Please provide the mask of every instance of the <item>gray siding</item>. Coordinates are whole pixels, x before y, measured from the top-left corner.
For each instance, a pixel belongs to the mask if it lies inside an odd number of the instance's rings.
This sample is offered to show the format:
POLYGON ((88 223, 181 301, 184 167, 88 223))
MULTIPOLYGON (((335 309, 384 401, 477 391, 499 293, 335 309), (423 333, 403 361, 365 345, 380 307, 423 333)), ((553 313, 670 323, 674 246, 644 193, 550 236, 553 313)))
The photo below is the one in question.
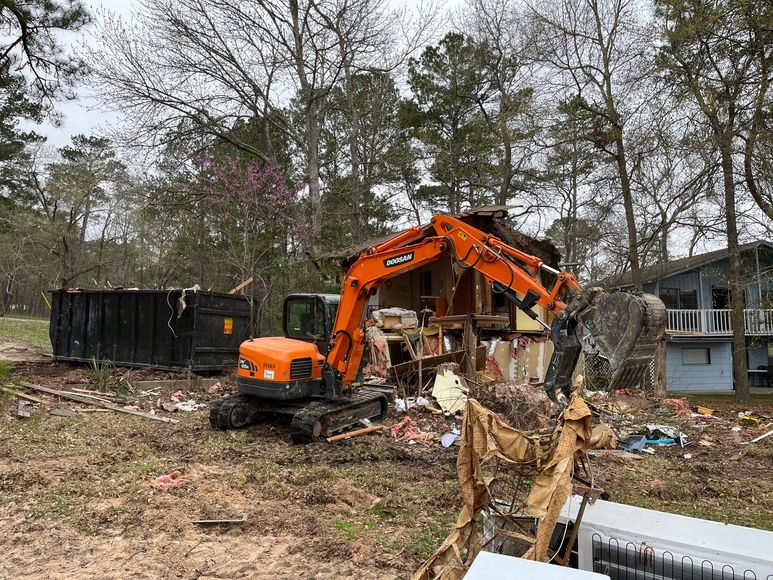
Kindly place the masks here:
POLYGON ((730 342, 672 342, 667 345, 667 378, 668 390, 679 391, 729 390, 733 388, 730 342), (683 365, 682 360, 682 352, 683 348, 709 348, 711 363, 706 365, 683 365))
POLYGON ((756 369, 761 366, 768 366, 768 357, 767 344, 756 342, 749 346, 748 357, 748 365, 749 369, 756 369))
POLYGON ((687 272, 663 278, 659 283, 659 289, 664 287, 677 289, 681 292, 697 291, 697 308, 704 308, 700 291, 700 276, 697 270, 687 272))

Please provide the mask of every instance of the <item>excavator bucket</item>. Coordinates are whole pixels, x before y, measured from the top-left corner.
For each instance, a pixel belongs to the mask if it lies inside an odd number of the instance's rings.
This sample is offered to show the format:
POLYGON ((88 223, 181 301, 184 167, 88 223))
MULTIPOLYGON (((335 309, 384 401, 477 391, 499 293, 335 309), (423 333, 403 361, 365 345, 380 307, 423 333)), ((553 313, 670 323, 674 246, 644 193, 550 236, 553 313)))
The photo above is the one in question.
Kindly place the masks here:
POLYGON ((656 351, 657 346, 665 331, 666 319, 666 310, 662 301, 654 295, 641 293, 619 292, 611 294, 601 291, 593 293, 586 307, 578 314, 578 318, 589 332, 592 338, 603 354, 609 361, 612 373, 610 384, 610 390, 640 385, 645 377, 656 351))

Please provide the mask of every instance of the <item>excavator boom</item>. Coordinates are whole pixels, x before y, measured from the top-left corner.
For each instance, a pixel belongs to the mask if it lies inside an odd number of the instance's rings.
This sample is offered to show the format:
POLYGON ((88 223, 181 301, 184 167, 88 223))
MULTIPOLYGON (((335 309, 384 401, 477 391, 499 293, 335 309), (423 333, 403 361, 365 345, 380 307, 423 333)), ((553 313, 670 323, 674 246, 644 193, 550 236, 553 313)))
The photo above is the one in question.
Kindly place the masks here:
POLYGON ((550 395, 557 389, 569 394, 570 380, 582 348, 579 330, 582 325, 608 359, 612 370, 611 388, 634 385, 643 377, 665 328, 665 307, 659 299, 651 295, 622 292, 609 294, 598 288, 584 289, 572 273, 558 271, 546 265, 538 258, 510 246, 499 239, 450 216, 435 216, 431 222, 436 234, 416 241, 421 234, 420 228, 414 228, 362 253, 345 277, 327 361, 325 378, 331 397, 348 392, 350 383, 355 380, 364 345, 361 323, 367 299, 388 279, 449 255, 460 267, 476 269, 491 284, 493 292, 501 294, 530 316, 537 319, 533 306, 540 306, 552 314, 551 335, 555 350, 544 382, 550 395), (540 270, 554 281, 549 289, 543 286, 535 276, 540 270))
POLYGON ((583 288, 573 274, 552 269, 536 257, 523 252, 455 218, 441 215, 431 219, 434 235, 428 236, 417 226, 361 253, 345 275, 327 350, 318 326, 329 324, 324 308, 304 309, 316 295, 290 295, 285 302, 285 336, 256 338, 242 344, 237 372, 237 395, 219 399, 211 409, 210 422, 218 430, 247 426, 263 412, 292 414, 293 440, 306 441, 343 430, 364 419, 382 418, 388 409, 385 394, 352 390, 362 358, 364 346, 363 318, 368 297, 376 293, 387 280, 443 258, 451 258, 458 267, 479 271, 494 291, 549 329, 554 350, 545 380, 546 392, 555 399, 557 390, 570 395, 571 378, 582 350, 582 327, 609 360, 612 370, 611 388, 636 385, 647 370, 665 327, 665 307, 655 296, 621 292, 610 295, 599 288, 583 288), (548 314, 542 321, 534 309, 539 305, 548 314), (541 271, 548 285, 543 285, 538 275, 541 271))

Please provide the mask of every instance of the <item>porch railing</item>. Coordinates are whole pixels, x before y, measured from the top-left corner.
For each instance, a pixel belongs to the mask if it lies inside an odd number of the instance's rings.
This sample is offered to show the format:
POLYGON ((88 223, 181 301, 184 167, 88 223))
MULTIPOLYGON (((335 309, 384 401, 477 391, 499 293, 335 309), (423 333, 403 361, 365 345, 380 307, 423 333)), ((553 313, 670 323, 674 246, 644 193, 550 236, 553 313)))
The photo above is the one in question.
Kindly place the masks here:
MULTIPOLYGON (((668 309, 667 314, 667 331, 675 332, 695 333, 713 335, 732 335, 731 309, 668 309)), ((773 309, 745 309, 744 314, 745 334, 750 335, 773 335, 773 309)))

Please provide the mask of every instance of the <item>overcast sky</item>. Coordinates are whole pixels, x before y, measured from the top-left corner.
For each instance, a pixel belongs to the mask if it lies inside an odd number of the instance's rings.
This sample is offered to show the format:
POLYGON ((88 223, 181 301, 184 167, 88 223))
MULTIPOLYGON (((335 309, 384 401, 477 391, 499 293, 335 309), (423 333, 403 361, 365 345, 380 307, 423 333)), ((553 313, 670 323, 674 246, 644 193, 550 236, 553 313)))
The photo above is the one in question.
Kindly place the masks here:
MULTIPOLYGON (((47 145, 56 148, 69 144, 71 136, 82 133, 87 134, 99 132, 100 127, 105 127, 113 121, 114 114, 100 109, 88 89, 84 85, 76 88, 78 95, 77 99, 72 101, 63 101, 57 104, 57 110, 63 117, 61 126, 55 127, 48 123, 33 127, 36 132, 47 137, 47 145)), ((85 0, 84 2, 90 9, 94 18, 98 18, 100 13, 109 10, 118 14, 123 18, 130 19, 135 2, 131 0, 107 0, 103 1, 85 0)), ((89 30, 72 38, 70 44, 76 45, 80 42, 91 42, 89 30)))

